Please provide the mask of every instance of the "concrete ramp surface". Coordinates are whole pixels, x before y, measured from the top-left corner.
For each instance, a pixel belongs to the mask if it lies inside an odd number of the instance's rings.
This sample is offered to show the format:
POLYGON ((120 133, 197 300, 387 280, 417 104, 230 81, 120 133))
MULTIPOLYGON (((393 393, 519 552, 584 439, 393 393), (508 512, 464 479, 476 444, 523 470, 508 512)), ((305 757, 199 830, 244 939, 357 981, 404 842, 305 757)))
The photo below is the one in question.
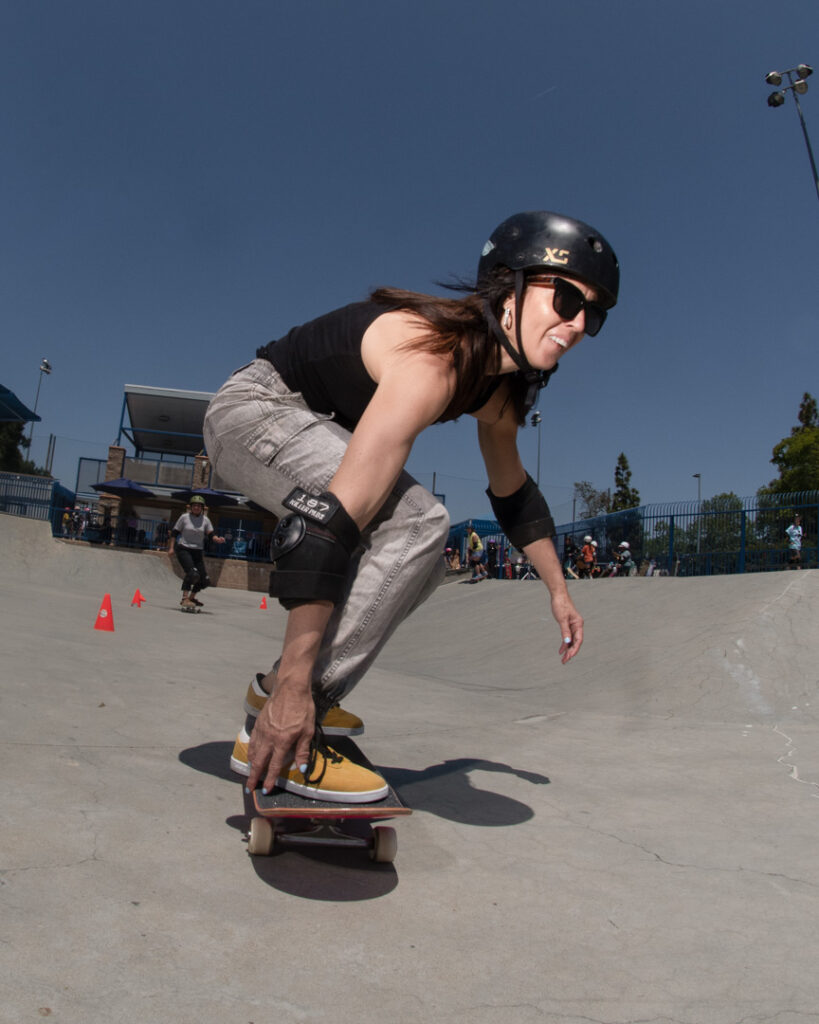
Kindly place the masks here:
POLYGON ((227 768, 248 680, 277 657, 286 619, 280 608, 259 609, 260 594, 210 589, 198 617, 178 612, 178 582, 157 557, 82 548, 53 541, 44 526, 0 515, 2 679, 0 827, 0 1020, 200 1024, 334 1021, 468 1024, 617 1022, 805 1024, 819 1019, 815 940, 819 908, 818 575, 810 571, 702 579, 627 579, 572 583, 572 593, 586 620, 587 640, 579 656, 565 668, 556 656, 560 641, 541 583, 496 581, 442 587, 396 634, 370 674, 344 703, 366 720, 363 748, 415 810, 396 824, 400 845, 395 865, 375 865, 355 854, 292 851, 251 859, 241 840, 248 821, 241 783, 227 768), (101 596, 112 593, 115 633, 92 629, 101 596), (128 603, 137 586, 148 599, 141 609, 128 603))

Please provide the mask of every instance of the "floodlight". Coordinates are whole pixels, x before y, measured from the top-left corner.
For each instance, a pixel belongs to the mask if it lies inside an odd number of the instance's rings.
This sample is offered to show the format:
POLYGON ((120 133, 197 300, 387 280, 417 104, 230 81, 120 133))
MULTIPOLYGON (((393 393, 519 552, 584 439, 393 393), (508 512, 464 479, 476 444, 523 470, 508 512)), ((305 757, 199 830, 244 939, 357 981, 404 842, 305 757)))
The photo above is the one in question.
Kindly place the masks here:
POLYGON ((785 100, 785 93, 781 91, 777 91, 770 94, 767 100, 768 105, 771 107, 778 107, 784 104, 785 100))
POLYGON ((801 95, 805 94, 808 90, 808 86, 806 81, 799 79, 794 83, 793 87, 795 92, 801 95))
POLYGON ((768 84, 772 85, 777 86, 781 85, 782 81, 782 74, 776 71, 772 71, 765 76, 765 80, 768 84))
MULTIPOLYGON (((806 78, 813 73, 813 69, 811 66, 804 64, 798 64, 795 70, 801 79, 805 79, 806 78)), ((776 82, 771 84, 777 84, 776 82)))

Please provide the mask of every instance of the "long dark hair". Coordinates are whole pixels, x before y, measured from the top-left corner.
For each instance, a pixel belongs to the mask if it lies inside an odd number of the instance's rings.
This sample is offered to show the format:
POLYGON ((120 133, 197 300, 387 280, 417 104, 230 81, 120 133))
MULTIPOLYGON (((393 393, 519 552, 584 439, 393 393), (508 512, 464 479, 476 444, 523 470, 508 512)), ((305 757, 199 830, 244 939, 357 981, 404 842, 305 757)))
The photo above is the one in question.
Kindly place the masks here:
MULTIPOLYGON (((486 320, 485 307, 487 302, 495 318, 499 318, 503 302, 514 290, 514 274, 505 267, 497 267, 488 277, 481 280, 479 293, 470 283, 459 281, 443 285, 451 290, 468 293, 459 298, 447 298, 387 287, 378 288, 370 294, 370 300, 394 310, 405 310, 415 314, 430 324, 431 330, 413 341, 408 346, 451 358, 456 375, 456 390, 441 420, 451 420, 474 408, 491 383, 490 377, 499 375, 501 363, 501 346, 486 320)), ((520 424, 525 423, 524 402, 527 386, 520 373, 506 375, 510 392, 509 398, 520 424)))

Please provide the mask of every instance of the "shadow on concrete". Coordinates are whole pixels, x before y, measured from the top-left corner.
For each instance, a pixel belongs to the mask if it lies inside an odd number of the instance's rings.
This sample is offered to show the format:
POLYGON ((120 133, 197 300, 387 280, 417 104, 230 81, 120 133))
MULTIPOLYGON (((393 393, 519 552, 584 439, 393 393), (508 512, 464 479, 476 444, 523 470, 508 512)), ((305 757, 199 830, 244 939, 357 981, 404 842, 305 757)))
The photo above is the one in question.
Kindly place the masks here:
MULTIPOLYGON (((350 902, 376 899, 391 893, 398 886, 398 875, 393 864, 376 863, 370 860, 367 851, 360 849, 288 847, 275 851, 270 856, 253 856, 249 858, 259 879, 276 890, 303 899, 334 902, 350 902)), ((246 833, 254 813, 251 797, 244 793, 245 815, 229 817, 226 822, 229 826, 246 833)), ((366 835, 371 829, 367 823, 349 823, 351 830, 366 835)))
POLYGON ((511 797, 487 789, 475 787, 470 774, 475 771, 509 774, 535 785, 547 785, 550 781, 546 776, 478 758, 462 758, 442 762, 419 771, 388 767, 378 767, 381 772, 412 808, 465 824, 489 827, 505 827, 519 824, 532 818, 534 813, 530 806, 511 797))
POLYGON ((196 747, 188 748, 180 752, 179 757, 180 762, 197 771, 228 781, 237 782, 240 777, 230 769, 230 759, 233 748, 233 742, 227 741, 213 741, 196 747))

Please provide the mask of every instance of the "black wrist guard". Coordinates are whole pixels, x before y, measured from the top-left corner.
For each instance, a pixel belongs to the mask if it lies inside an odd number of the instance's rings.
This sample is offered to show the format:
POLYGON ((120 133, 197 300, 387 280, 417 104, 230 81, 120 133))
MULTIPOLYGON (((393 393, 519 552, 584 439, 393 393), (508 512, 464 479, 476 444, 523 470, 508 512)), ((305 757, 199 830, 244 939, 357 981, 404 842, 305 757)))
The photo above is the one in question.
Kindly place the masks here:
POLYGON ((297 487, 285 498, 284 505, 294 513, 280 520, 271 540, 271 559, 277 567, 270 575, 269 595, 277 598, 285 609, 289 610, 302 604, 318 600, 328 600, 337 605, 343 596, 351 557, 360 540, 360 531, 337 498, 329 492, 313 495, 297 487))
POLYGON ((555 536, 555 526, 547 503, 532 478, 527 474, 526 482, 514 493, 505 497, 497 497, 488 488, 486 493, 489 498, 495 517, 512 545, 520 549, 537 540, 555 536))

